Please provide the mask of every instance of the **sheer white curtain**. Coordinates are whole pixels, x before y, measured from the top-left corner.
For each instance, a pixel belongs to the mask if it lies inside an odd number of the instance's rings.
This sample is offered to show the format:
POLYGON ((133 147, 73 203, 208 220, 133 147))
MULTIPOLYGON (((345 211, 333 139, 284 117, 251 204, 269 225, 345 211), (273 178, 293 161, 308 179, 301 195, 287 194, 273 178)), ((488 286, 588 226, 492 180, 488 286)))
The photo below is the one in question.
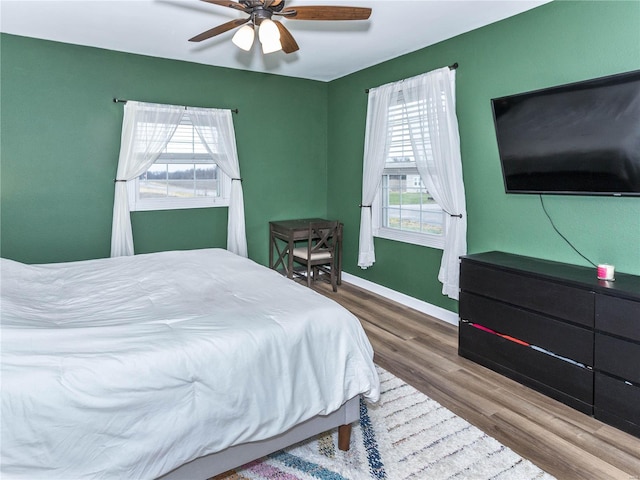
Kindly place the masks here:
POLYGON ((412 148, 419 173, 428 191, 445 212, 445 243, 438 278, 443 285, 442 293, 457 300, 459 296, 459 256, 466 254, 466 211, 457 119, 455 115, 455 72, 446 67, 419 76, 392 83, 370 90, 368 103, 363 170, 363 188, 358 265, 364 269, 374 264, 375 258, 370 206, 379 189, 389 148, 389 131, 388 127, 389 107, 403 101, 412 108, 419 107, 419 115, 407 115, 410 126, 412 148))
POLYGON ((245 257, 248 256, 247 248, 243 192, 231 110, 196 108, 188 107, 188 113, 197 132, 210 154, 214 157, 219 168, 232 179, 228 215, 227 249, 232 252, 245 257))
POLYGON ((410 137, 415 160, 420 175, 428 191, 445 213, 445 241, 438 279, 443 284, 442 293, 454 299, 459 298, 459 257, 467 252, 466 235, 467 226, 465 192, 462 171, 458 125, 455 110, 455 71, 446 67, 405 80, 403 87, 403 94, 405 101, 417 107, 419 114, 410 117, 410 137))
POLYGON ((127 188, 126 182, 133 180, 143 173, 154 163, 173 135, 185 111, 184 107, 128 101, 125 105, 119 158, 116 177, 112 226, 111 249, 111 257, 134 255, 134 248, 127 188))
POLYGON ((362 196, 358 264, 363 269, 373 265, 375 261, 375 256, 372 223, 372 205, 381 183, 389 146, 387 141, 389 113, 389 109, 395 88, 395 84, 389 84, 369 90, 368 100, 363 165, 363 173, 362 196))

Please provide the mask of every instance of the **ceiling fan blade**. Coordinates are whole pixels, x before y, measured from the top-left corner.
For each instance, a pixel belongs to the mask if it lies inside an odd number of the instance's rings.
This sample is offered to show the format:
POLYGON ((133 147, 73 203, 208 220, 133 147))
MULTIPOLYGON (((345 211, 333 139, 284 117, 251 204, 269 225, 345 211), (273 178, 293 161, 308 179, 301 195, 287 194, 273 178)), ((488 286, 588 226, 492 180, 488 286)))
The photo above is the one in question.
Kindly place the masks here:
POLYGON ((340 6, 296 6, 284 8, 281 12, 275 14, 284 16, 289 19, 306 20, 365 20, 369 18, 371 14, 372 8, 340 6))
POLYGON ((246 7, 242 4, 231 0, 202 0, 202 1, 226 7, 231 8, 245 12, 247 11, 246 7))
POLYGON ((225 32, 249 22, 250 17, 242 19, 235 19, 213 28, 202 33, 188 40, 191 42, 199 42, 210 38, 225 32))
POLYGON ((280 41, 282 46, 282 50, 287 54, 292 53, 299 50, 299 46, 290 32, 280 21, 274 20, 274 22, 277 26, 279 30, 280 34, 280 41))

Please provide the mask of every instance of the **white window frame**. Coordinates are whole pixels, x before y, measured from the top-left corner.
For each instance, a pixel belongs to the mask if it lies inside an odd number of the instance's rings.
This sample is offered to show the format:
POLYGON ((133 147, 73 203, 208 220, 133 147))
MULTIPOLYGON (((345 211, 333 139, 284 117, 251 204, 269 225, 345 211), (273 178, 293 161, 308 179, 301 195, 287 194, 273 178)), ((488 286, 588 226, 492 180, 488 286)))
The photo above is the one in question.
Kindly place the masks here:
MULTIPOLYGON (((380 183, 376 196, 372 204, 372 229, 374 237, 382 238, 417 245, 440 249, 444 249, 445 239, 445 212, 442 210, 442 221, 443 231, 441 235, 419 232, 408 231, 384 226, 384 210, 383 193, 384 177, 388 175, 420 175, 414 160, 404 162, 387 162, 380 183)), ((413 159, 413 152, 407 130, 406 122, 401 121, 403 114, 398 112, 401 104, 401 95, 399 100, 389 108, 389 121, 390 137, 389 158, 398 156, 413 159)), ((410 112, 404 111, 405 118, 410 112)))
MULTIPOLYGON (((384 226, 383 218, 384 212, 382 198, 382 182, 372 206, 372 228, 374 237, 382 238, 417 245, 440 249, 444 249, 445 233, 444 212, 442 212, 443 218, 443 231, 442 235, 408 231, 384 226)), ((386 171, 382 175, 388 174, 386 171)))
MULTIPOLYGON (((213 156, 208 153, 196 152, 194 147, 192 152, 186 153, 163 153, 153 164, 183 164, 188 165, 211 164, 216 165, 217 174, 219 181, 218 185, 220 189, 219 195, 207 197, 190 197, 184 198, 178 197, 140 198, 140 182, 139 177, 127 183, 130 211, 146 211, 203 208, 220 207, 229 207, 231 180, 219 167, 213 156)), ((182 120, 180 125, 192 125, 187 113, 186 113, 182 120)), ((194 129, 194 138, 201 142, 194 129)))

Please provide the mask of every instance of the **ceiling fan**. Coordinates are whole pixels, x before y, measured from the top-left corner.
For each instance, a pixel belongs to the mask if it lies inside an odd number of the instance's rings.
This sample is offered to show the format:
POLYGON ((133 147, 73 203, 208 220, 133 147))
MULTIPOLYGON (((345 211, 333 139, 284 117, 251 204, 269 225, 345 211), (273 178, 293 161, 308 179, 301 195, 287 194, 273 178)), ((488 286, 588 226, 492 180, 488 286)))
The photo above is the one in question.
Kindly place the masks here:
POLYGON ((258 35, 264 54, 281 50, 288 54, 297 51, 299 47, 289 30, 278 20, 272 20, 273 15, 293 20, 367 20, 371 13, 371 8, 340 6, 299 6, 285 7, 285 0, 201 0, 206 2, 237 10, 246 13, 249 17, 235 19, 213 28, 193 37, 189 41, 198 42, 208 39, 238 27, 242 26, 233 37, 233 43, 245 50, 250 50, 255 36, 255 27, 258 27, 258 35))

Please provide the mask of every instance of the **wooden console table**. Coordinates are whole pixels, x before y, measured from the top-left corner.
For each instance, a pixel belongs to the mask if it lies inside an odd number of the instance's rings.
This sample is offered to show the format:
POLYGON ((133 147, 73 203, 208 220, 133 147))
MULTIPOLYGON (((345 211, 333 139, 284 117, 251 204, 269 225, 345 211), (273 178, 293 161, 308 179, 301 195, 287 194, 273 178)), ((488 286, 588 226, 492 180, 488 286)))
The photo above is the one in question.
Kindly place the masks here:
MULTIPOLYGON (((310 223, 332 222, 330 220, 319 218, 307 218, 305 219, 279 220, 269 222, 270 228, 269 257, 269 267, 276 270, 279 270, 289 278, 293 278, 293 255, 291 255, 296 242, 307 241, 309 228, 310 223), (277 253, 277 257, 273 254, 277 253)), ((339 227, 337 243, 337 282, 341 285, 342 259, 342 230, 343 226, 340 222, 339 227)))

